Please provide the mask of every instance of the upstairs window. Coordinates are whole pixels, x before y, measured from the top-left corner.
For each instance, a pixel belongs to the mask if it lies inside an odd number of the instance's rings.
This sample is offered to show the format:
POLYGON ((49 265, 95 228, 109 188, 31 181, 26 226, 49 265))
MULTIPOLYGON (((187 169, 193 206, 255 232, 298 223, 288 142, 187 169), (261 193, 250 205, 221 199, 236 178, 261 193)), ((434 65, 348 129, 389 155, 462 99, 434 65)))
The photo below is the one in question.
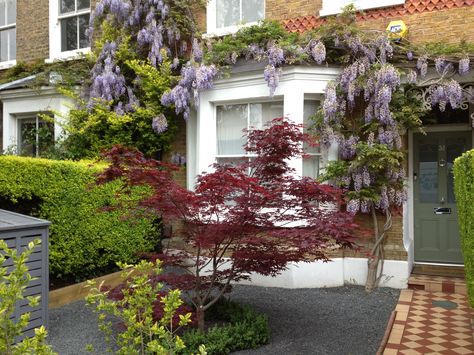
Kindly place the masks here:
POLYGON ((86 33, 86 31, 89 25, 90 13, 90 0, 59 0, 59 18, 61 38, 61 52, 72 51, 90 47, 89 39, 86 33))
POLYGON ((259 21, 264 19, 265 15, 265 5, 264 0, 209 0, 207 10, 207 22, 208 26, 207 31, 210 34, 222 34, 236 32, 239 25, 254 24, 259 21))
POLYGON ((354 4, 355 8, 359 10, 363 10, 393 6, 403 4, 405 3, 405 0, 323 0, 322 4, 322 8, 318 15, 325 16, 337 14, 341 13, 344 7, 350 4, 354 4))
POLYGON ((12 61, 16 59, 16 0, 0 0, 0 62, 12 61))

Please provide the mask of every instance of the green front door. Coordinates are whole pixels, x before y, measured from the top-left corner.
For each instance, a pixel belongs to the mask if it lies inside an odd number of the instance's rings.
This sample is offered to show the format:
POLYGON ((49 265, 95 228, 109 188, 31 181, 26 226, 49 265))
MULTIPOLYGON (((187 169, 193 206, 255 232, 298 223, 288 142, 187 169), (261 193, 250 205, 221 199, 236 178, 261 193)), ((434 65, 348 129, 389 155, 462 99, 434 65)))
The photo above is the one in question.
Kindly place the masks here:
POLYGON ((472 133, 469 131, 459 132, 428 133, 427 135, 415 134, 413 138, 414 146, 414 167, 413 171, 414 191, 414 225, 415 261, 422 262, 455 263, 463 263, 460 247, 460 239, 457 218, 457 210, 455 201, 452 170, 454 159, 472 147, 472 133))

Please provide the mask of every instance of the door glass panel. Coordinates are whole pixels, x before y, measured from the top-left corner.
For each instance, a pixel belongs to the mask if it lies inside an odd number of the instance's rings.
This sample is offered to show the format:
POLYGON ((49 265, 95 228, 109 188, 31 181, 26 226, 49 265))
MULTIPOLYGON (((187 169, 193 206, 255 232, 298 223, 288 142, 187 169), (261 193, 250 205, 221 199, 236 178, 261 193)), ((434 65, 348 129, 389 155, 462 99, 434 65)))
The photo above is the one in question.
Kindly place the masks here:
POLYGON ((455 203, 454 186, 454 181, 453 170, 454 160, 461 155, 466 151, 467 143, 467 137, 459 137, 455 138, 450 138, 446 139, 447 172, 447 203, 455 203))
POLYGON ((422 144, 419 147, 419 175, 420 199, 421 203, 438 203, 438 144, 422 144))

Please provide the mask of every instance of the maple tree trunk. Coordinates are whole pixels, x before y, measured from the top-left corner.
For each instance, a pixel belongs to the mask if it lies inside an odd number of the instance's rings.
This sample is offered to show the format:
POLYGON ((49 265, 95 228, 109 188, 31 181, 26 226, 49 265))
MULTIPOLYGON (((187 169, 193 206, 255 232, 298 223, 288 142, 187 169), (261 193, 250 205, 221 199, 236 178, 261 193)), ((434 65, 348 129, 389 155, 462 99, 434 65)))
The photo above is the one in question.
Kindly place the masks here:
POLYGON ((199 330, 204 331, 205 325, 205 312, 203 307, 201 306, 196 309, 196 315, 197 319, 198 327, 199 330))

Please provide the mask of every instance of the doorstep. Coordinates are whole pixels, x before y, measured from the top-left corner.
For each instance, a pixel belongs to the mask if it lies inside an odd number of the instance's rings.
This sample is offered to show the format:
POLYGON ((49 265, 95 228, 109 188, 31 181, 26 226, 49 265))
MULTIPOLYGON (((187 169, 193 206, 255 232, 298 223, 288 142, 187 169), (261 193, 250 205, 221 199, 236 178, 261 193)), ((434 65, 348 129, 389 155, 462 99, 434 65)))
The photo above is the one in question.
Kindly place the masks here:
POLYGON ((408 288, 415 290, 421 290, 433 292, 456 293, 456 294, 467 295, 467 290, 465 280, 462 278, 455 277, 433 276, 428 275, 412 274, 408 281, 408 288))
POLYGON ((472 321, 474 317, 474 311, 469 305, 465 294, 452 292, 454 286, 454 291, 465 290, 461 287, 461 279, 452 281, 452 278, 424 277, 420 279, 418 275, 411 280, 411 284, 415 289, 402 290, 395 311, 395 317, 391 327, 387 342, 382 353, 386 355, 405 354, 409 355, 424 354, 474 354, 474 330, 472 321), (430 291, 423 289, 417 289, 416 287, 436 288, 444 286, 449 292, 430 291))

